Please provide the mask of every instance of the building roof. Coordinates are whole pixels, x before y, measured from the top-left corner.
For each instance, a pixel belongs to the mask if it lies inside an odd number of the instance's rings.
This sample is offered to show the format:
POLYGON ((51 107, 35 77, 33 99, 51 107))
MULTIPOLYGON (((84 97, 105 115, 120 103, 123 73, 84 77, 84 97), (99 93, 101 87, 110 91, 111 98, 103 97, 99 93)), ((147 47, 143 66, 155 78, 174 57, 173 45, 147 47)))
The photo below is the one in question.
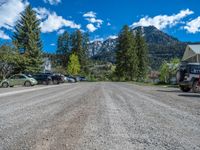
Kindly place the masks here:
POLYGON ((200 54, 200 44, 196 44, 194 45, 188 45, 188 46, 191 50, 197 54, 200 54))
POLYGON ((195 62, 200 62, 200 44, 197 44, 193 45, 189 45, 187 46, 183 56, 182 61, 195 62))

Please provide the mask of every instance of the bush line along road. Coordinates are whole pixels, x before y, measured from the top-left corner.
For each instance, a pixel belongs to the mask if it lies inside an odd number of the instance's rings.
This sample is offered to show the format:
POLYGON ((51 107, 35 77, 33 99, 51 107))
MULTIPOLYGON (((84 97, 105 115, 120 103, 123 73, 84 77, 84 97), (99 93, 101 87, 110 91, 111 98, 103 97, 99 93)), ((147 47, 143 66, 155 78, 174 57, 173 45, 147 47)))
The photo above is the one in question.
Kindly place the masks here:
POLYGON ((126 150, 137 149, 162 150, 166 149, 171 150, 177 149, 184 150, 196 150, 200 149, 200 95, 191 93, 183 93, 176 89, 172 88, 152 87, 135 85, 127 83, 120 83, 99 82, 91 83, 66 84, 44 87, 33 87, 27 88, 21 87, 17 88, 0 89, 0 150, 19 150, 23 149, 38 150, 44 150, 55 149, 59 150, 76 149, 101 149, 126 150))

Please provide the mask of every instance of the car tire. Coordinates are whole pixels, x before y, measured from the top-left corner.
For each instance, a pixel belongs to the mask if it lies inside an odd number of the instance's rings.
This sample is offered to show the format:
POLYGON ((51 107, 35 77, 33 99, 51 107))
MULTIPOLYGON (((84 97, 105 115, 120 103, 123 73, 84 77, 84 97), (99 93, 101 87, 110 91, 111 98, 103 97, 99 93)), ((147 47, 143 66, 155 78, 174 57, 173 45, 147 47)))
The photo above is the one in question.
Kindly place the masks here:
POLYGON ((43 81, 42 84, 44 85, 48 85, 48 81, 43 81))
POLYGON ((185 92, 189 92, 191 89, 188 87, 184 86, 180 86, 181 91, 185 92))
POLYGON ((30 87, 31 86, 31 82, 30 81, 26 81, 24 84, 25 87, 30 87))
POLYGON ((200 92, 200 85, 197 84, 199 84, 197 80, 195 81, 194 82, 192 86, 192 92, 194 93, 196 93, 200 92))
POLYGON ((2 83, 2 85, 3 88, 8 88, 9 86, 10 85, 6 82, 2 83))
POLYGON ((49 85, 53 85, 53 81, 52 80, 48 80, 49 85))
POLYGON ((55 84, 59 84, 58 80, 53 80, 54 85, 55 84))

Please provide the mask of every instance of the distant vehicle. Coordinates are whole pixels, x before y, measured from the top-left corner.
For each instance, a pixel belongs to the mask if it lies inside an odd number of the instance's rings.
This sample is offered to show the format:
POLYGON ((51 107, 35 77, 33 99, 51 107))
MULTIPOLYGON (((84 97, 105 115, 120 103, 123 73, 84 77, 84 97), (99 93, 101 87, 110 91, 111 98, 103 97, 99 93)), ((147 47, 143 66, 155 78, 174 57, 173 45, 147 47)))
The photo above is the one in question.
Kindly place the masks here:
POLYGON ((75 78, 77 82, 82 81, 87 81, 86 77, 77 75, 76 77, 75 75, 75 78))
POLYGON ((3 80, 0 84, 0 86, 5 88, 9 87, 13 87, 17 85, 22 85, 28 87, 33 86, 37 84, 37 81, 33 78, 27 76, 23 74, 17 74, 10 77, 10 78, 3 80))
POLYGON ((80 76, 80 81, 87 81, 87 78, 82 76, 81 78, 80 76))
POLYGON ((74 78, 68 77, 67 76, 64 78, 66 82, 73 83, 75 83, 76 82, 74 78))
POLYGON ((64 83, 65 80, 64 79, 65 76, 61 74, 45 73, 43 74, 50 75, 51 76, 53 84, 57 84, 64 83))
POLYGON ((31 76, 38 81, 38 84, 43 84, 47 85, 52 84, 52 79, 50 75, 46 74, 36 74, 31 76))
POLYGON ((64 76, 75 81, 76 83, 77 81, 76 77, 75 77, 71 75, 66 75, 64 76))
POLYGON ((86 81, 86 78, 82 76, 78 75, 77 75, 73 78, 75 78, 76 82, 85 81, 86 81))
POLYGON ((195 93, 200 92, 200 84, 199 82, 200 78, 199 80, 200 74, 200 63, 182 63, 179 68, 178 72, 177 73, 177 81, 181 90, 184 92, 189 92, 191 90, 195 93))

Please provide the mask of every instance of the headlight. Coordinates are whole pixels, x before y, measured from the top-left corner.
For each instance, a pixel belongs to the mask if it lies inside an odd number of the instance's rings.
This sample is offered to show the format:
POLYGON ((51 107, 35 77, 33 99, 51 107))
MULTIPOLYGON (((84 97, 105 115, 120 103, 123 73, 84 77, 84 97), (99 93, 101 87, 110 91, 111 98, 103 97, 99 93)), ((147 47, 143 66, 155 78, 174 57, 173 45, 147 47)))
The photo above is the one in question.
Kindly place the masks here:
POLYGON ((32 82, 36 82, 36 80, 32 78, 31 79, 32 82))

